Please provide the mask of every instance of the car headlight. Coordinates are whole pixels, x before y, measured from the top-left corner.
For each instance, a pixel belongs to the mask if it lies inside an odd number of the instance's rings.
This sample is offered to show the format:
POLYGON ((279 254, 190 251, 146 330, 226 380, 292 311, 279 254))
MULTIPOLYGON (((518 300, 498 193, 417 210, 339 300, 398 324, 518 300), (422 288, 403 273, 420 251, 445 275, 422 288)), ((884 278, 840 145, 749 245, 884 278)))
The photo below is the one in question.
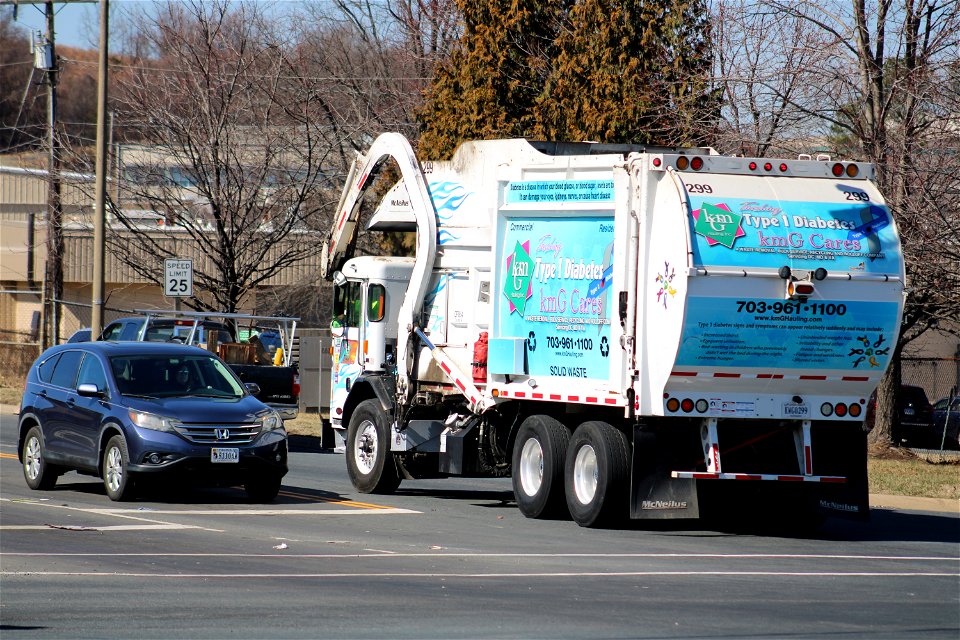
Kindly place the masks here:
POLYGON ((169 432, 176 432, 175 427, 181 423, 176 419, 168 418, 145 412, 138 411, 130 409, 129 412, 129 418, 136 426, 147 429, 169 432))
POLYGON ((279 414, 273 411, 261 417, 261 432, 265 432, 275 430, 283 427, 283 421, 279 414))

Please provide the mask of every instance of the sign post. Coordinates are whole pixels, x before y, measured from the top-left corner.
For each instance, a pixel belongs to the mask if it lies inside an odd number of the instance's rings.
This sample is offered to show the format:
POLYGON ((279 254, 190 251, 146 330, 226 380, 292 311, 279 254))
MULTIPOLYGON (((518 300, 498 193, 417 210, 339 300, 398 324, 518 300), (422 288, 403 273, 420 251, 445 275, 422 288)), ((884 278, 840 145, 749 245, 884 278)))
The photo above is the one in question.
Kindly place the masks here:
POLYGON ((178 304, 181 297, 193 297, 193 263, 192 259, 186 259, 174 258, 164 260, 164 297, 176 297, 178 304))

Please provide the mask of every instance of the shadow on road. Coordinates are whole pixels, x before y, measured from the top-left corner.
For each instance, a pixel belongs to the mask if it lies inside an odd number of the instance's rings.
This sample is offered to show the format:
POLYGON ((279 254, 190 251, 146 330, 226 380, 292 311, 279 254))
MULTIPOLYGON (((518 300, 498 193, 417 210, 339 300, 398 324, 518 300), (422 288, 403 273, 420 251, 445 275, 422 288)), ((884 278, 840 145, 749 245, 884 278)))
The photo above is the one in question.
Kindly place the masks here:
POLYGON ((188 481, 180 482, 165 479, 138 483, 133 500, 124 502, 110 502, 101 481, 77 481, 73 482, 62 480, 46 494, 49 498, 56 499, 58 493, 72 492, 95 496, 103 496, 105 503, 104 508, 122 508, 150 503, 168 505, 245 505, 258 504, 262 507, 309 504, 319 502, 339 502, 350 500, 334 492, 283 485, 278 496, 271 503, 252 503, 241 486, 203 486, 191 485, 188 481))

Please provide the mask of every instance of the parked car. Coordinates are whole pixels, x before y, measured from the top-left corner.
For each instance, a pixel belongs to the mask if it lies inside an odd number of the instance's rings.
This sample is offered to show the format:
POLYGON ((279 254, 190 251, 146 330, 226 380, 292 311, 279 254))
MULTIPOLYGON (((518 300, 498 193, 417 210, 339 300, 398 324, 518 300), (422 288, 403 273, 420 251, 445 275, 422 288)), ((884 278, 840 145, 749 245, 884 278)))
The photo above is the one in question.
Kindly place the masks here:
POLYGON ((270 501, 276 497, 287 468, 287 437, 281 416, 254 397, 256 384, 246 387, 218 356, 197 347, 169 343, 97 342, 59 344, 45 351, 29 369, 20 410, 18 452, 26 482, 31 489, 52 489, 59 475, 71 470, 102 477, 107 494, 113 501, 131 498, 138 477, 180 476, 198 484, 243 484, 251 500, 270 501))
POLYGON ((91 330, 88 326, 77 330, 71 335, 67 341, 69 343, 86 342, 90 341, 91 337, 91 330))
MULTIPOLYGON (((923 447, 932 446, 934 439, 933 416, 932 407, 923 388, 909 385, 901 385, 896 408, 896 418, 892 430, 892 439, 894 444, 898 446, 904 442, 910 446, 923 447)), ((869 398, 865 415, 865 424, 868 429, 872 429, 875 421, 876 403, 876 390, 869 398)))
POLYGON ((937 447, 943 442, 945 447, 951 449, 960 449, 960 396, 952 397, 952 401, 948 398, 943 398, 935 402, 933 406, 933 429, 937 447), (944 438, 944 428, 947 432, 944 438))

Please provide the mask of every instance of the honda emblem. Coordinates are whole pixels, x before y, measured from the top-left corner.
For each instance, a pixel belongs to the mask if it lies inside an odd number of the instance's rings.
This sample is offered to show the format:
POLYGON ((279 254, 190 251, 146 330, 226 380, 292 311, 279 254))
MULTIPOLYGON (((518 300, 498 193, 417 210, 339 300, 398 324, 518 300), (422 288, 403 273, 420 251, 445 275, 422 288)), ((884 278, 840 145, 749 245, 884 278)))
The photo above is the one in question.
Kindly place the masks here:
POLYGON ((215 429, 216 440, 228 440, 230 436, 230 432, 229 429, 223 428, 219 428, 215 429))

